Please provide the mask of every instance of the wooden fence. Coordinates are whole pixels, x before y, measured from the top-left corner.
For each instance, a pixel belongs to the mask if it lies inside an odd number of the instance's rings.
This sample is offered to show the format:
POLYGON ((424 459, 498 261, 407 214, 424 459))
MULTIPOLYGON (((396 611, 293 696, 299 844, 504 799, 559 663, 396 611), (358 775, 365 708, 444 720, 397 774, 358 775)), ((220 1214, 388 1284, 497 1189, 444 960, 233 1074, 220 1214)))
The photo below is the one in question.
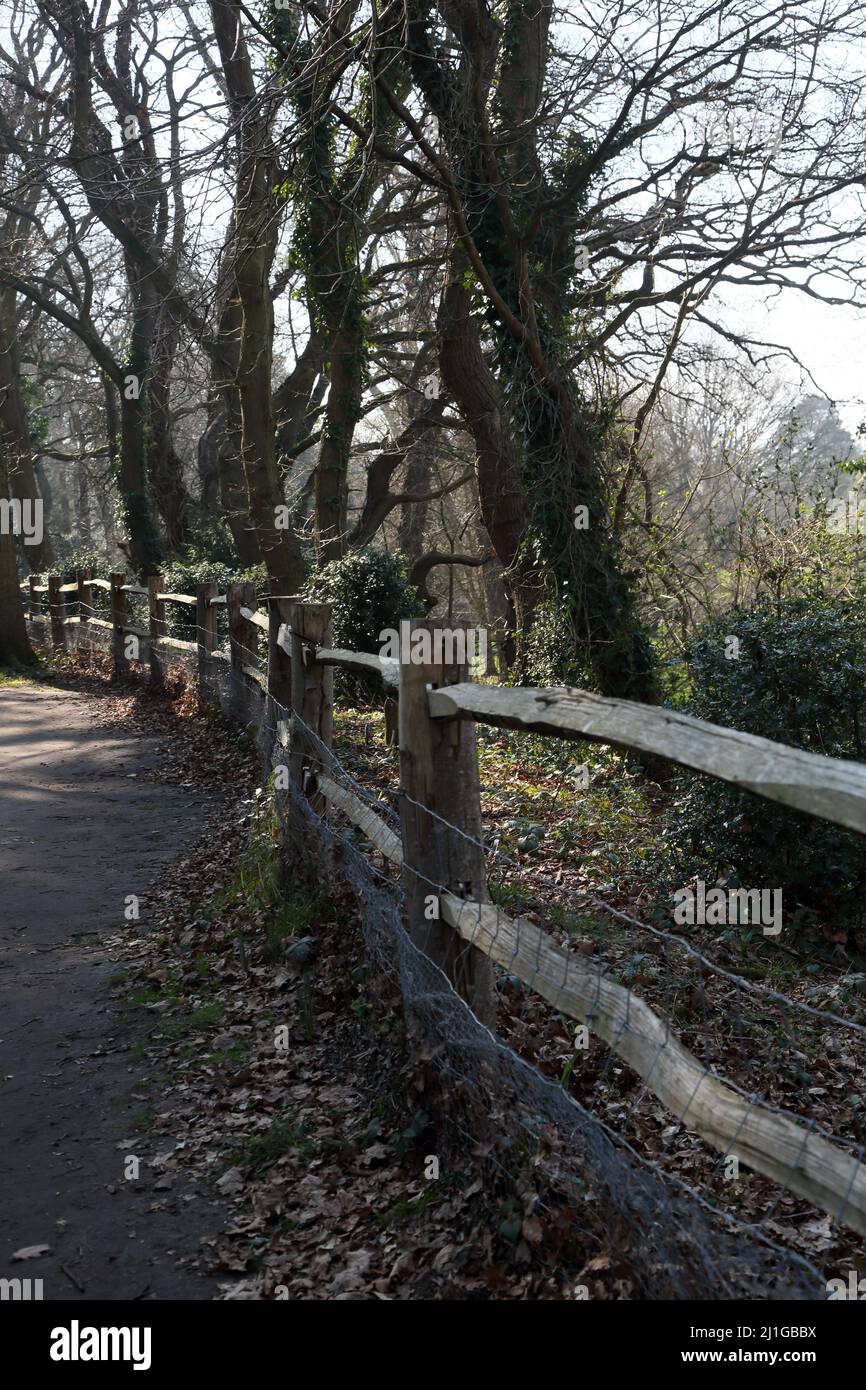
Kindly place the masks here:
POLYGON ((220 596, 213 583, 199 585, 195 595, 163 592, 158 575, 145 587, 126 584, 122 573, 105 582, 82 572, 72 584, 30 582, 30 616, 49 620, 53 645, 63 646, 72 627, 110 629, 117 674, 128 669, 123 639, 130 633, 147 642, 152 680, 163 680, 162 659, 174 649, 196 654, 202 696, 213 690, 215 663, 230 663, 233 675, 256 702, 270 700, 292 717, 289 778, 294 790, 347 818, 387 860, 402 867, 407 934, 445 973, 483 1022, 495 1025, 493 963, 502 966, 564 1014, 585 1024, 628 1064, 677 1119, 716 1148, 797 1193, 855 1230, 866 1235, 866 1164, 792 1116, 745 1095, 702 1064, 645 1001, 576 954, 556 945, 542 928, 523 917, 510 918, 488 899, 474 723, 526 730, 566 739, 586 739, 655 755, 859 832, 866 833, 866 766, 815 755, 667 710, 566 689, 507 688, 472 683, 464 663, 418 664, 332 648, 329 607, 288 596, 268 596, 268 612, 259 609, 251 585, 236 585, 220 596), (364 799, 339 782, 336 759, 329 765, 333 716, 333 668, 380 676, 386 689, 398 692, 401 830, 399 837, 364 799), (183 604, 196 611, 197 642, 161 637, 165 604, 183 604), (148 630, 128 624, 128 594, 148 599, 148 630), (111 621, 92 617, 90 593, 95 585, 110 592, 111 621), (217 649, 216 611, 223 604, 228 611, 229 655, 217 649), (266 669, 255 660, 260 630, 269 636, 266 669), (63 609, 71 594, 79 612, 68 616, 63 609))

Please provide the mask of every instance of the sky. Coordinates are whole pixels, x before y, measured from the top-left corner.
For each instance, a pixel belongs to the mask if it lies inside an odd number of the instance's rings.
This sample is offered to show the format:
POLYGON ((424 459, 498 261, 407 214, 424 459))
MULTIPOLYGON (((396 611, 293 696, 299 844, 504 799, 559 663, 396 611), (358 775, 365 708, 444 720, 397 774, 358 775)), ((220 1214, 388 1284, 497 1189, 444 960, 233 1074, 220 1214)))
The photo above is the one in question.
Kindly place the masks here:
POLYGON ((818 387, 836 403, 841 422, 853 433, 860 422, 866 419, 866 312, 816 303, 792 290, 786 290, 768 304, 760 302, 741 308, 741 320, 749 324, 756 333, 788 345, 812 373, 818 387))

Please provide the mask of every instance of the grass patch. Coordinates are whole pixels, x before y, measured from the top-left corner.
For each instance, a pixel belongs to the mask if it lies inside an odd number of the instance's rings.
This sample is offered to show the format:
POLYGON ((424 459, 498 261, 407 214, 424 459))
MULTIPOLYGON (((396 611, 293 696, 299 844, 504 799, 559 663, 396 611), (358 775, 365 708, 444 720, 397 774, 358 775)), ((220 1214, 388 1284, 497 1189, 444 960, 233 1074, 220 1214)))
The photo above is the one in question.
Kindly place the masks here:
POLYGON ((318 1155, 320 1146, 310 1134, 308 1126, 295 1123, 281 1116, 273 1121, 266 1132, 246 1138, 230 1157, 227 1167, 241 1167, 254 1174, 259 1172, 290 1152, 296 1152, 301 1162, 306 1163, 318 1155))
POLYGON ((0 669, 0 688, 13 688, 24 687, 33 684, 35 677, 27 675, 16 669, 4 667, 0 669))
POLYGON ((375 1220, 382 1229, 393 1229, 405 1226, 415 1217, 440 1201, 442 1195, 433 1184, 417 1197, 399 1198, 382 1212, 375 1214, 375 1220))
POLYGON ((218 1001, 214 1001, 185 1014, 180 1014, 165 1018, 162 1022, 162 1031, 171 1036, 177 1037, 189 1032, 210 1027, 220 1022, 224 1014, 224 1005, 218 1001))
POLYGON ((626 930, 624 924, 603 915, 595 916, 574 911, 559 903, 554 903, 547 908, 545 914, 547 922, 556 929, 564 932, 569 936, 580 935, 597 939, 601 942, 620 941, 626 937, 626 930))
MULTIPOLYGON (((166 996, 161 989, 150 986, 145 986, 129 992, 126 1002, 130 1008, 141 1008, 162 1001, 166 996)), ((167 997, 177 997, 175 993, 167 997)))
POLYGON ((322 922, 327 919, 332 906, 328 893, 323 890, 314 894, 297 894, 291 898, 274 905, 265 927, 267 942, 266 955, 273 959, 282 955, 285 944, 293 939, 311 935, 322 922))
POLYGON ((278 849, 278 826, 272 807, 265 805, 255 814, 241 860, 230 882, 210 899, 207 916, 254 908, 261 914, 266 938, 265 957, 271 960, 280 959, 287 943, 313 933, 333 912, 332 900, 326 889, 313 892, 296 889, 285 880, 284 865, 278 849))
MULTIPOLYGON (((218 1050, 207 1055, 205 1059, 209 1064, 219 1067, 238 1066, 247 1061, 250 1056, 250 1041, 243 1039, 239 1039, 227 1048, 218 1050)), ((190 1048, 190 1052, 198 1050, 190 1048)))
POLYGON ((132 1131, 136 1133, 140 1133, 151 1128, 155 1118, 155 1111, 151 1106, 132 1115, 129 1123, 132 1131))
POLYGON ((505 881, 498 883, 494 882, 488 883, 488 890, 490 897, 494 903, 515 913, 520 913, 528 907, 530 899, 520 884, 505 881))

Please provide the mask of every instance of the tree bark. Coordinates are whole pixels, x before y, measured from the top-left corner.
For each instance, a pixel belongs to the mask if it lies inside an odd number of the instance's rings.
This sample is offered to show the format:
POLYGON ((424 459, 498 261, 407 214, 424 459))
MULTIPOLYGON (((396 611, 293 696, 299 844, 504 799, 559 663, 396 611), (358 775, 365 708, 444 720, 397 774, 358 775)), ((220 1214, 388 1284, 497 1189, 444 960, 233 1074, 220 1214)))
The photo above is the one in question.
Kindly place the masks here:
POLYGON ((160 314, 155 337, 155 355, 148 390, 148 411, 150 430, 149 471, 155 505, 164 526, 166 546, 169 553, 177 554, 190 540, 189 512, 190 500, 183 480, 183 463, 175 448, 172 433, 170 393, 170 377, 177 346, 178 326, 166 309, 160 314))
MULTIPOLYGON (((0 495, 33 502, 41 500, 34 464, 28 415, 22 389, 21 367, 17 340, 16 297, 13 291, 5 290, 0 297, 0 448, 5 452, 8 493, 4 491, 0 495)), ((39 543, 24 547, 23 552, 31 570, 45 572, 54 564, 54 550, 48 530, 47 516, 43 515, 42 539, 39 543)))
POLYGON ((283 502, 276 457, 272 384, 273 316, 270 276, 277 240, 280 209, 273 191, 277 180, 266 96, 257 91, 237 5, 228 0, 211 0, 211 14, 231 106, 237 125, 237 173, 233 219, 233 239, 230 251, 234 290, 242 319, 237 377, 241 424, 241 454, 249 511, 263 561, 272 580, 287 586, 283 592, 296 592, 303 586, 304 564, 300 545, 291 528, 277 528, 277 509, 283 502))
POLYGON ((521 545, 528 525, 528 504, 521 474, 521 457, 500 386, 483 355, 476 322, 471 315, 471 292, 467 284, 468 263, 457 245, 450 257, 438 315, 439 359, 444 384, 455 401, 475 443, 477 478, 481 518, 502 569, 508 600, 514 611, 515 626, 525 637, 531 629, 534 613, 542 593, 539 575, 521 564, 521 545))
MULTIPOLYGON (((35 660, 28 636, 18 577, 15 539, 11 532, 7 533, 0 527, 0 665, 34 664, 35 660)), ((5 499, 9 497, 9 483, 5 448, 0 445, 0 498, 5 499)))
MULTIPOLYGON (((430 490, 437 450, 435 438, 429 432, 425 432, 410 450, 403 483, 403 491, 408 494, 422 495, 430 490)), ((411 560, 418 559, 424 550, 424 538, 429 502, 422 500, 415 502, 404 502, 401 506, 397 534, 397 548, 411 560)), ((410 416, 420 413, 420 404, 424 398, 416 394, 409 398, 410 416)))

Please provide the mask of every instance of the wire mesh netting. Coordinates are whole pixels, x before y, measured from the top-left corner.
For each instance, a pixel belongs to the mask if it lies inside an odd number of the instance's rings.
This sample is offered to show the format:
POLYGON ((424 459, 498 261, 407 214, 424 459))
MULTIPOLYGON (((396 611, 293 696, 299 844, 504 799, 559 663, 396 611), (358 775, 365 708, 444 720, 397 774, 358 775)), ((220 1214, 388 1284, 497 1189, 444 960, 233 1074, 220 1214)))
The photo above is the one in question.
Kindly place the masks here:
POLYGON ((525 1163, 542 1181, 550 1202, 567 1203, 574 1221, 602 1233, 606 1246, 628 1265, 643 1296, 650 1299, 803 1299, 824 1297, 824 1279, 805 1259, 769 1241, 758 1231, 710 1209, 701 1197, 645 1161, 555 1082, 545 1077, 483 1026, 437 967, 411 941, 402 922, 400 889, 346 836, 333 829, 301 793, 277 793, 293 836, 303 835, 306 855, 330 872, 342 872, 359 901, 366 948, 375 966, 397 978, 416 1044, 440 1074, 451 1123, 465 1143, 490 1145, 489 1160, 494 1165, 525 1163))

